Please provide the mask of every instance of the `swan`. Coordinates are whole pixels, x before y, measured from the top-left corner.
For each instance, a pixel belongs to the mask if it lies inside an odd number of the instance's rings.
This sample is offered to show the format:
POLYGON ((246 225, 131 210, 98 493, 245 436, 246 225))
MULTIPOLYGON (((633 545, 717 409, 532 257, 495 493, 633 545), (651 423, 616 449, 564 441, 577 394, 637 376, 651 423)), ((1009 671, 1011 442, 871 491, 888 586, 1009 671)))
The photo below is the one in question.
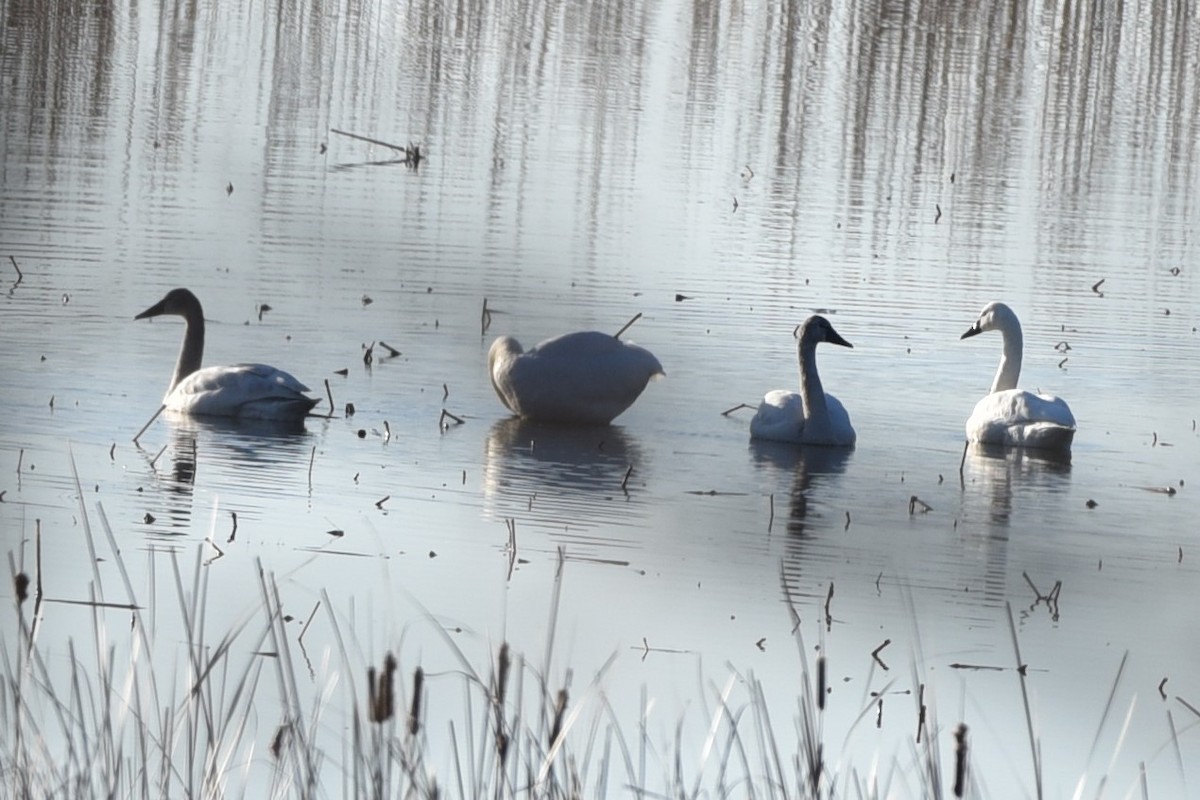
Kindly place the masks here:
POLYGON ((647 350, 602 332, 587 331, 570 333, 546 340, 525 351, 515 338, 508 336, 497 337, 488 351, 488 368, 493 387, 504 406, 518 416, 529 419, 554 422, 605 425, 628 408, 640 395, 651 378, 665 374, 659 360, 647 350))
POLYGON ((205 325, 201 303, 192 292, 184 288, 170 290, 157 304, 136 315, 135 320, 167 315, 182 316, 185 322, 183 344, 163 404, 166 409, 185 414, 280 420, 303 418, 319 401, 304 394, 308 389, 289 373, 264 364, 242 364, 201 368, 204 343, 205 325))
POLYGON ((853 446, 857 438, 847 411, 837 398, 824 392, 817 370, 815 354, 817 343, 825 342, 851 348, 851 344, 839 335, 824 317, 814 314, 804 322, 799 331, 798 344, 800 375, 800 393, 783 390, 773 390, 766 394, 750 424, 751 438, 802 444, 837 446, 853 446))
POLYGON ((965 426, 968 442, 1053 449, 1070 449, 1076 428, 1075 420, 1066 402, 1057 396, 1037 394, 1016 388, 1022 363, 1023 338, 1019 320, 1010 307, 1001 302, 991 302, 983 308, 976 322, 959 339, 966 339, 986 331, 999 330, 1003 338, 1003 353, 990 392, 977 403, 965 426))

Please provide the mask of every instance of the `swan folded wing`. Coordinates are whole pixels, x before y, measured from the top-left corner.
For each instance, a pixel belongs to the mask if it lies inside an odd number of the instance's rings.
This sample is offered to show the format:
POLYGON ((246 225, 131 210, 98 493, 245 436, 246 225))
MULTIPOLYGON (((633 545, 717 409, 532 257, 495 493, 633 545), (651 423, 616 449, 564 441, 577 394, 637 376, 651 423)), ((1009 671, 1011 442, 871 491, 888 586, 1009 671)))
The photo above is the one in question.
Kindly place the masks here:
POLYGON ((1057 396, 1036 394, 1026 391, 1013 389, 988 394, 978 402, 966 426, 968 441, 1030 447, 1061 448, 1070 447, 1076 428, 1075 420, 1066 402, 1057 396))
POLYGON ((802 443, 804 426, 802 397, 798 393, 782 390, 772 390, 765 395, 750 423, 750 433, 752 438, 793 443, 802 443))
POLYGON ((520 416, 551 421, 606 424, 629 407, 636 400, 652 377, 664 373, 661 364, 649 351, 600 332, 579 332, 565 335, 543 342, 515 359, 510 368, 496 383, 507 406, 520 416))
POLYGON ((170 410, 191 414, 239 417, 270 418, 283 418, 304 416, 319 401, 304 394, 309 389, 289 373, 264 364, 239 364, 230 366, 209 367, 194 372, 182 381, 163 401, 170 410))

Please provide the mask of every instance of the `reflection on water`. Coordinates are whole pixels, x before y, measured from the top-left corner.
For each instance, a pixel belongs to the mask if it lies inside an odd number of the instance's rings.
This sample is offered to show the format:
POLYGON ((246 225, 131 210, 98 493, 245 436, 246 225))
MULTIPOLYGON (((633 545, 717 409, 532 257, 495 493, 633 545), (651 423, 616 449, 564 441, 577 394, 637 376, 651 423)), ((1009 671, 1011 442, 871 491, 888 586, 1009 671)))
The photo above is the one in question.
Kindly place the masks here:
POLYGON ((1054 503, 1067 492, 1071 469, 1071 451, 1029 449, 974 443, 967 446, 963 464, 964 500, 964 515, 971 516, 973 500, 985 499, 988 518, 999 525, 1006 525, 1012 516, 1015 497, 1028 497, 1040 503, 1054 503))
POLYGON ((615 515, 627 514, 630 503, 636 504, 644 474, 650 467, 634 436, 619 426, 570 426, 511 417, 494 422, 487 435, 483 461, 485 508, 495 516, 528 516, 588 528, 615 515))
POLYGON ((208 494, 229 495, 227 504, 238 507, 245 499, 272 495, 289 496, 297 493, 297 481, 303 476, 313 454, 311 442, 303 420, 236 419, 223 417, 198 417, 167 411, 162 416, 169 431, 169 441, 159 453, 141 451, 160 491, 157 496, 162 504, 150 512, 156 519, 148 528, 153 533, 180 534, 193 526, 193 502, 198 488, 208 494))
MULTIPOLYGON (((749 444, 756 466, 767 464, 778 470, 790 472, 792 476, 787 517, 787 530, 790 535, 803 536, 810 516, 809 504, 810 494, 819 494, 821 489, 845 472, 855 448, 789 445, 785 443, 752 439, 749 444)), ((816 516, 819 520, 822 516, 817 512, 816 516)))

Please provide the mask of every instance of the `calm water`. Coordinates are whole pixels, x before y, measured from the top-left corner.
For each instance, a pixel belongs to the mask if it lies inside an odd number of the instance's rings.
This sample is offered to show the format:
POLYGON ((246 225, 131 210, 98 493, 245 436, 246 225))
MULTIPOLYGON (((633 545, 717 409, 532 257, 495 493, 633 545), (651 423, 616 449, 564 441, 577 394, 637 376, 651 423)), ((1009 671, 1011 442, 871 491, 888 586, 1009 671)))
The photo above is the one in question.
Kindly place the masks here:
MULTIPOLYGON (((935 700, 947 765, 957 722, 970 725, 976 779, 984 796, 1033 795, 1034 781, 1007 609, 1011 605, 1051 796, 1111 790, 1183 797, 1200 783, 1197 467, 1200 463, 1200 289, 1200 21, 1187 4, 1126 3, 1114 17, 1085 4, 998 4, 989 12, 936 4, 526 3, 138 4, 110 6, 2 2, 0 170, 0 386, 0 536, 6 556, 32 572, 34 531, 41 524, 45 591, 53 599, 87 599, 93 579, 82 526, 93 526, 107 593, 121 585, 99 516, 106 518, 138 592, 171 596, 170 559, 211 558, 208 625, 218 631, 257 608, 256 559, 279 580, 285 609, 302 620, 324 599, 372 664, 389 648, 435 675, 455 663, 437 627, 482 665, 501 639, 539 659, 547 645, 559 549, 566 557, 553 646, 552 684, 574 669, 577 690, 615 653, 602 685, 633 735, 644 689, 655 702, 646 730, 669 753, 681 719, 685 754, 698 761, 715 689, 734 670, 763 681, 782 737, 792 736, 800 669, 785 597, 796 602, 808 651, 821 644, 833 677, 824 735, 836 775, 864 780, 876 758, 900 795, 918 791, 913 740, 917 683, 935 700), (507 419, 485 376, 485 350, 499 332, 531 343, 574 328, 616 329, 641 312, 629 336, 657 354, 668 373, 608 430, 550 431, 507 419), (158 405, 178 349, 181 325, 131 319, 177 284, 199 294, 209 319, 206 364, 259 360, 289 369, 339 409, 295 432, 159 418, 135 447, 130 440, 158 405), (1004 298, 1025 323, 1024 384, 1067 397, 1080 424, 1070 464, 971 452, 959 472, 965 416, 989 385, 1001 347, 996 334, 959 342, 985 301, 1004 298), (749 412, 720 412, 797 382, 793 327, 820 308, 855 348, 819 351, 825 387, 846 402, 860 436, 853 453, 806 452, 748 443, 749 412), (423 149, 419 168, 404 167, 389 149, 333 134, 334 128, 423 149), (877 726, 854 719, 884 687, 893 693, 877 726), (510 578, 507 519, 515 525, 518 560, 510 578), (443 408, 466 422, 439 428, 443 408), (1056 608, 1036 599, 1057 584, 1056 608), (909 514, 914 494, 933 510, 909 514), (484 298, 494 318, 481 336, 484 298)), ((90 636, 90 611, 49 604, 41 642, 61 656, 66 638, 90 636)), ((314 695, 334 674, 330 617, 318 615, 306 636, 314 695)), ((346 721, 345 674, 324 724, 335 743, 346 721)), ((433 678, 431 716, 458 701, 458 684, 433 678)), ((260 749, 275 727, 264 690, 260 749)))

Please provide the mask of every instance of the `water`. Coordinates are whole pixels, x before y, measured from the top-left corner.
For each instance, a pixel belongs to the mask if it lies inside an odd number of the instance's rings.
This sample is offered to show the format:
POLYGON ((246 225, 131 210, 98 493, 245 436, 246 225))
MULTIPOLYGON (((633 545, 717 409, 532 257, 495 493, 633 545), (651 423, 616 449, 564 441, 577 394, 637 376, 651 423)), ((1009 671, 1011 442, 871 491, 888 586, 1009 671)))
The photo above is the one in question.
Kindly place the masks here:
MULTIPOLYGON (((1194 619, 1200 322, 1197 301, 1200 28, 1189 9, 1126 3, 1119 18, 1084 5, 958 10, 920 2, 889 6, 490 3, 480 8, 418 3, 260 9, 257 4, 124 4, 92 11, 6 2, 3 17, 0 251, 20 266, 4 273, 0 514, 4 551, 30 572, 38 523, 48 597, 87 600, 94 567, 84 555, 85 520, 95 531, 105 589, 120 585, 98 517, 102 511, 142 596, 201 549, 209 582, 209 625, 240 618, 261 601, 251 588, 257 560, 279 579, 285 609, 302 620, 326 597, 374 664, 389 647, 430 670, 451 660, 437 627, 481 659, 503 638, 538 660, 546 647, 560 549, 565 554, 551 674, 574 668, 578 685, 616 653, 602 685, 635 730, 641 687, 657 701, 647 729, 666 749, 681 718, 694 754, 708 725, 703 697, 734 668, 764 682, 779 726, 791 734, 800 662, 784 597, 797 604, 808 654, 820 643, 832 673, 825 739, 846 774, 879 756, 915 788, 913 695, 887 696, 879 727, 853 721, 873 691, 914 692, 923 681, 936 703, 945 758, 955 723, 970 725, 976 778, 988 795, 1032 794, 1034 781, 1007 609, 1011 606, 1052 796, 1107 778, 1122 793, 1138 787, 1143 763, 1152 796, 1183 796, 1196 781, 1199 634, 1194 619), (629 336, 657 354, 668 373, 607 431, 548 432, 506 419, 486 379, 486 346, 503 332, 528 344, 579 327, 614 331, 641 312, 629 336), (292 432, 163 418, 132 444, 166 387, 182 328, 131 319, 177 284, 197 292, 209 318, 206 364, 258 359, 290 370, 323 396, 328 383, 338 413, 292 432), (1024 321, 1024 384, 1067 397, 1080 424, 1070 464, 969 453, 960 473, 962 424, 996 368, 998 337, 958 338, 989 299, 1005 299, 1024 321), (796 382, 793 327, 818 308, 855 347, 819 350, 822 379, 847 404, 860 437, 853 453, 805 453, 747 442, 748 411, 720 412, 796 382), (419 168, 332 128, 423 148, 419 168), (466 422, 441 427, 443 408, 466 422), (509 565, 509 519, 519 558, 509 565), (483 300, 494 316, 481 336, 483 300)), ((49 604, 42 636, 56 642, 91 631, 91 612, 49 604)), ((318 614, 304 640, 317 655, 333 647, 330 621, 318 614)))

